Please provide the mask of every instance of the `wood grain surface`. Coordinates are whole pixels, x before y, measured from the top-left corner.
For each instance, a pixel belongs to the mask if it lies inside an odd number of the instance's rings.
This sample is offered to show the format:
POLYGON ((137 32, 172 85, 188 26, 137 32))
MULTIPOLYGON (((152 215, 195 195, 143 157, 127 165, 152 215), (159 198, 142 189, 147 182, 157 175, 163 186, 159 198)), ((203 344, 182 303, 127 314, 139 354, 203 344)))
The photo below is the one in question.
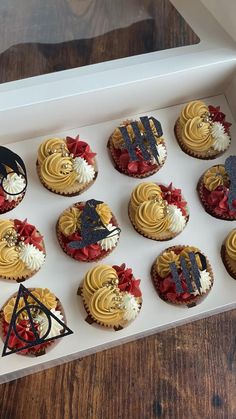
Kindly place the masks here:
MULTIPOLYGON (((157 418, 174 419, 236 419, 236 310, 177 328, 76 361, 0 386, 0 419, 65 419, 153 419, 157 418)), ((14 1, 1 0, 0 9, 0 45, 8 45, 0 55, 0 81, 3 82, 115 58, 193 43, 198 41, 197 37, 169 3, 163 0, 48 0, 44 2, 40 0, 18 0, 16 9, 14 1), (114 14, 121 15, 129 3, 129 10, 138 5, 139 15, 146 17, 125 27, 111 30, 107 34, 108 21, 114 14), (62 33, 64 41, 52 42, 52 33, 48 33, 48 21, 53 20, 55 35, 62 33), (76 24, 87 27, 86 39, 77 39, 76 24), (44 31, 44 42, 40 41, 39 36, 44 31), (20 41, 12 44, 14 36, 20 41), (157 19, 147 18, 154 15, 157 19)))

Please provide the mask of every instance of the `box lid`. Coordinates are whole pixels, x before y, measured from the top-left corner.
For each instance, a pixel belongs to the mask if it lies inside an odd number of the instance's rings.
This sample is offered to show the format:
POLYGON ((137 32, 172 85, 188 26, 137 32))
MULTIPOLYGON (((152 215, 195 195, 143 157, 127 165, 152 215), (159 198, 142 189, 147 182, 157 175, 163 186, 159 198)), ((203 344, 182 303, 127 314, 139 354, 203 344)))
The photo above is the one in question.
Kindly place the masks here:
POLYGON ((221 1, 223 0, 201 0, 202 2, 210 11, 221 25, 234 40, 236 41, 236 27, 235 23, 236 9, 236 4, 235 0, 228 0, 224 2, 221 1))

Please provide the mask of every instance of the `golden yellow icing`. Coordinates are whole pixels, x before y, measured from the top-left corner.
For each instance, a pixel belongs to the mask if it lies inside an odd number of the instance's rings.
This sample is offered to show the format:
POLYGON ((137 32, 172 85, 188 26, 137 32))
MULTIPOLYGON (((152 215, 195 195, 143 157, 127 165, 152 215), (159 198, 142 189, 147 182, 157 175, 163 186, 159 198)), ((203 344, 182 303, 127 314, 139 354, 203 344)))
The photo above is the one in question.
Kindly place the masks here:
MULTIPOLYGON (((199 252, 200 253, 201 253, 199 249, 195 247, 191 246, 186 246, 181 252, 179 256, 181 257, 181 256, 185 258, 188 267, 189 266, 190 268, 191 264, 188 254, 189 253, 191 252, 195 254, 199 252)), ((202 270, 203 268, 199 255, 197 255, 196 258, 196 262, 199 269, 202 270)))
MULTIPOLYGON (((55 309, 57 305, 56 297, 55 296, 49 289, 45 288, 46 289, 40 288, 35 288, 31 293, 43 304, 50 310, 53 309, 55 309)), ((35 304, 35 300, 29 296, 28 298, 28 302, 32 304, 35 304)))
POLYGON ((14 222, 10 220, 0 220, 0 240, 3 239, 6 234, 11 232, 14 228, 14 222))
POLYGON ((171 250, 172 251, 166 251, 160 255, 157 259, 156 264, 156 268, 159 275, 163 278, 167 277, 170 273, 171 272, 170 265, 171 263, 175 263, 178 269, 180 265, 179 259, 179 255, 175 254, 175 252, 171 250))
POLYGON ((96 207, 96 212, 98 213, 101 220, 103 224, 108 224, 110 221, 112 217, 112 213, 108 205, 104 203, 100 204, 99 203, 96 207))
POLYGON ((180 123, 182 127, 184 126, 189 119, 193 119, 195 117, 200 117, 206 113, 209 113, 209 111, 206 105, 202 102, 197 100, 198 101, 192 101, 187 104, 183 109, 180 116, 180 123))
POLYGON ((80 216, 82 212, 82 211, 75 207, 72 207, 72 208, 65 210, 59 219, 59 228, 62 234, 66 236, 68 236, 72 234, 77 230, 80 225, 80 216))
POLYGON ((235 261, 236 259, 236 229, 235 229, 230 232, 230 233, 227 237, 225 245, 227 254, 231 259, 235 261))
POLYGON ((122 323, 123 315, 123 310, 120 309, 117 304, 116 301, 118 293, 116 292, 114 288, 104 287, 97 290, 92 296, 90 300, 88 305, 88 309, 92 317, 98 322, 105 325, 113 327, 118 326, 122 323))
POLYGON ((151 201, 147 201, 138 206, 136 211, 134 220, 137 227, 139 229, 145 234, 149 234, 154 235, 159 234, 167 230, 169 225, 169 220, 164 202, 164 201, 159 202, 151 201))
POLYGON ((65 140, 60 138, 52 138, 45 140, 40 146, 38 152, 38 162, 41 166, 42 163, 45 159, 47 157, 51 154, 56 152, 57 153, 61 153, 62 148, 64 148, 68 153, 69 155, 69 152, 66 146, 65 140))
POLYGON ((161 188, 157 185, 155 183, 149 182, 145 182, 140 184, 136 187, 132 193, 130 204, 131 202, 131 207, 136 211, 139 205, 144 202, 147 201, 162 199, 162 195, 161 188))
POLYGON ((0 277, 6 277, 12 279, 20 277, 26 269, 24 262, 22 262, 19 258, 19 254, 16 250, 15 246, 11 247, 8 247, 6 242, 4 241, 0 241, 0 277))
POLYGON ((117 283, 118 279, 117 272, 111 266, 107 265, 100 265, 90 269, 87 273, 84 280, 83 287, 83 297, 87 305, 89 304, 90 299, 95 292, 99 289, 105 286, 108 282, 112 282, 117 283))
POLYGON ((203 179, 204 186, 210 191, 214 191, 218 186, 225 185, 229 182, 229 179, 226 171, 223 165, 218 165, 212 167, 205 172, 203 179))
POLYGON ((213 142, 213 138, 210 131, 210 123, 204 121, 198 116, 192 119, 188 120, 184 126, 182 132, 182 139, 187 147, 194 151, 203 152, 208 150, 212 146, 213 142))
MULTIPOLYGON (((4 307, 3 310, 5 322, 10 323, 12 316, 12 315, 16 300, 16 297, 12 297, 4 307)), ((25 305, 25 303, 23 297, 20 297, 18 304, 18 308, 17 311, 20 311, 25 305)), ((17 321, 20 320, 22 320, 28 317, 27 311, 22 311, 18 317, 17 316, 17 321)))
POLYGON ((51 188, 56 191, 62 191, 74 185, 75 181, 76 181, 77 175, 73 170, 73 165, 72 160, 68 157, 63 157, 58 152, 47 157, 42 163, 40 169, 41 176, 43 181, 51 188))
MULTIPOLYGON (((125 143, 120 130, 119 128, 116 128, 111 137, 112 143, 115 148, 121 148, 123 147, 125 143)), ((131 124, 132 121, 128 120, 123 122, 123 126, 125 126, 128 132, 129 136, 132 141, 135 137, 131 124)), ((156 130, 154 122, 150 119, 150 126, 155 137, 157 143, 164 139, 163 138, 158 136, 157 130, 156 130)), ((142 120, 138 120, 138 127, 141 133, 143 134, 145 133, 145 129, 141 121, 142 120)))

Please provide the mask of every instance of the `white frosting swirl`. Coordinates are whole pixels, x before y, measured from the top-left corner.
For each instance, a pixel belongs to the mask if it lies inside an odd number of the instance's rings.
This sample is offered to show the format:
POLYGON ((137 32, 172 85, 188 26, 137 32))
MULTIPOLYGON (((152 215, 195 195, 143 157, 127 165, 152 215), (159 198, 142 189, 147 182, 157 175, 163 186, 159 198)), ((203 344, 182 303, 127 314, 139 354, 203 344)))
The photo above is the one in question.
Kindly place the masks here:
POLYGON ((158 144, 156 148, 157 148, 158 156, 159 154, 158 159, 160 164, 162 164, 165 160, 167 156, 167 152, 165 147, 162 143, 158 144))
MULTIPOLYGON (((112 234, 112 235, 105 238, 99 241, 98 242, 103 250, 107 251, 110 250, 115 247, 117 243, 119 238, 119 234, 118 233, 112 234)), ((110 223, 106 225, 106 228, 110 231, 114 230, 117 227, 110 223)))
POLYGON ((184 228, 187 220, 186 219, 183 215, 180 209, 175 205, 171 204, 172 205, 168 205, 168 209, 169 226, 169 230, 172 232, 177 234, 181 232, 184 228))
POLYGON ((10 202, 18 200, 21 195, 22 191, 25 189, 26 183, 24 177, 15 173, 9 173, 5 179, 4 177, 2 184, 5 194, 5 199, 10 202), (13 195, 8 195, 10 194, 15 194, 13 195))
MULTIPOLYGON (((211 285, 211 277, 209 273, 205 270, 204 270, 200 272, 200 284, 201 282, 200 293, 201 295, 205 293, 206 293, 206 291, 210 289, 211 285)), ((196 289, 192 294, 196 296, 197 295, 199 295, 199 291, 196 289)))
MULTIPOLYGON (((48 319, 45 313, 41 312, 35 319, 35 322, 38 323, 39 327, 39 334, 40 338, 44 336, 46 333, 48 329, 48 319)), ((49 334, 46 337, 46 339, 55 337, 56 336, 60 334, 61 330, 63 330, 63 326, 58 323, 52 316, 51 319, 51 326, 49 334)), ((63 320, 63 316, 60 311, 51 308, 50 312, 54 314, 58 319, 62 321, 63 320)))
POLYGON ((77 178, 76 180, 80 183, 84 184, 88 183, 93 180, 93 179, 95 175, 95 171, 93 166, 88 164, 86 160, 85 159, 80 157, 77 157, 73 159, 73 169, 76 173, 77 174, 77 178))
POLYGON ((128 293, 129 294, 124 294, 123 297, 121 305, 121 309, 124 310, 123 317, 123 319, 127 321, 131 321, 135 319, 140 309, 140 305, 137 300, 132 294, 128 293))
POLYGON ((26 267, 32 271, 36 271, 40 269, 42 266, 45 260, 45 254, 34 246, 35 245, 29 244, 22 244, 21 251, 20 249, 19 255, 19 259, 23 261, 25 263, 26 267))
POLYGON ((223 125, 219 122, 214 122, 211 127, 211 134, 213 138, 213 148, 217 151, 223 151, 227 149, 230 143, 230 139, 229 135, 225 132, 225 129, 223 125))

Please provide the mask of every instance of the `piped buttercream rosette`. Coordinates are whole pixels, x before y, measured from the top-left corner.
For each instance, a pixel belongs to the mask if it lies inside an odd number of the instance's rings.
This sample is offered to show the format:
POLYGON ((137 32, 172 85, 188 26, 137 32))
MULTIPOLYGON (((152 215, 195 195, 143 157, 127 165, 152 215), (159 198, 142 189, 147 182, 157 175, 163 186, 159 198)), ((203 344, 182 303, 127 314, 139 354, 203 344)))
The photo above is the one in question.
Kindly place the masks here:
POLYGON ((36 228, 36 227, 28 223, 27 220, 21 221, 16 219, 14 220, 0 220, 0 277, 6 279, 14 280, 18 282, 21 282, 35 274, 44 264, 46 255, 43 237, 36 228))
POLYGON ((82 296, 85 308, 88 314, 87 321, 90 323, 95 322, 103 326, 112 328, 116 330, 122 329, 124 327, 136 318, 140 311, 142 303, 142 294, 140 288, 140 280, 135 278, 131 269, 122 264, 121 266, 98 265, 88 271, 80 288, 78 293, 82 296))
POLYGON ((129 205, 129 214, 132 224, 138 232, 148 238, 156 240, 167 240, 171 239, 183 231, 189 219, 189 214, 186 202, 183 197, 180 189, 174 188, 171 183, 169 186, 159 185, 149 182, 145 182, 137 186, 132 193, 129 205))
POLYGON ((120 234, 120 229, 114 216, 109 206, 102 201, 90 200, 89 201, 77 203, 63 212, 59 218, 57 224, 57 234, 58 240, 64 252, 76 260, 86 262, 95 261, 103 258, 109 254, 117 246, 120 234))
POLYGON ((93 152, 87 142, 80 140, 79 135, 76 138, 66 137, 66 139, 56 138, 48 139, 42 143, 38 151, 38 155, 37 166, 40 179, 44 185, 50 190, 56 193, 67 196, 71 196, 79 194, 93 183, 97 175, 97 168, 95 159, 96 153, 93 152))
POLYGON ((224 153, 228 148, 230 144, 230 129, 231 123, 226 121, 226 115, 220 110, 220 106, 215 107, 211 105, 207 106, 204 102, 198 101, 191 101, 183 109, 178 120, 177 121, 175 127, 175 131, 177 139, 183 151, 195 157, 203 159, 213 159, 224 153))

